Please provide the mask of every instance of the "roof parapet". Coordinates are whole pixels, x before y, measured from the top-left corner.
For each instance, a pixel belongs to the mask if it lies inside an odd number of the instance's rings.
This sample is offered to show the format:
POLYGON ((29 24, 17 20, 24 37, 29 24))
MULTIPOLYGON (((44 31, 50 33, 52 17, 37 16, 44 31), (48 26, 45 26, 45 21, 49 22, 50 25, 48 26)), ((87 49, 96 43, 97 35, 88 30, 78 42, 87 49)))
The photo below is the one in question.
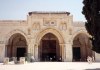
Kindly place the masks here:
POLYGON ((63 12, 65 11, 59 12, 46 12, 42 11, 44 12, 40 11, 42 12, 38 11, 32 11, 34 12, 29 12, 29 15, 36 14, 65 14, 69 15, 71 13, 67 12, 63 12))
POLYGON ((74 21, 72 25, 76 27, 84 27, 85 26, 85 22, 79 21, 75 21, 75 23, 74 21))

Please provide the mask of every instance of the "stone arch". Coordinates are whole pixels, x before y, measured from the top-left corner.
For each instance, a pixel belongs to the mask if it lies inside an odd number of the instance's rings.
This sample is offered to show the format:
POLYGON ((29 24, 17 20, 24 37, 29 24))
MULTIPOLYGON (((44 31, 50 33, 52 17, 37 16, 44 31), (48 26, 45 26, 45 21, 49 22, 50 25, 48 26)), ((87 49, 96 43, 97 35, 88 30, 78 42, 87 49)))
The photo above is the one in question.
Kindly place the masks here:
POLYGON ((9 38, 8 45, 6 45, 6 56, 9 57, 18 57, 19 60, 19 57, 25 57, 26 52, 27 54, 27 47, 28 49, 27 44, 25 37, 22 35, 18 33, 17 33, 13 35, 9 38))
POLYGON ((7 57, 18 57, 19 60, 19 57, 25 57, 25 53, 27 53, 27 49, 28 49, 28 43, 27 43, 26 35, 22 31, 16 30, 12 31, 8 34, 8 37, 6 37, 7 39, 6 39, 6 44, 5 44, 5 56, 7 56, 7 57), (20 51, 22 54, 20 54, 20 51), (21 52, 22 51, 22 52, 21 52))
POLYGON ((90 37, 92 37, 87 33, 85 32, 87 31, 80 31, 78 32, 74 35, 72 41, 73 39, 72 43, 73 53, 73 61, 86 61, 87 57, 90 56, 94 56, 92 49, 91 51, 92 44, 91 46, 91 42, 89 38, 90 37))
POLYGON ((40 60, 39 56, 36 55, 39 55, 38 50, 40 43, 40 42, 44 35, 48 34, 49 33, 50 33, 57 37, 57 38, 59 42, 61 52, 60 52, 62 60, 63 62, 64 58, 63 60, 64 56, 63 54, 65 54, 63 52, 65 51, 61 51, 65 49, 64 48, 63 44, 65 44, 65 42, 62 34, 57 30, 53 28, 47 28, 39 32, 37 36, 36 37, 36 41, 34 46, 35 48, 35 58, 39 60, 40 60))
POLYGON ((46 33, 48 34, 45 34, 42 38, 40 42, 39 49, 39 56, 41 61, 58 61, 58 60, 60 57, 60 47, 58 39, 55 35, 51 33, 46 33), (52 60, 49 59, 52 58, 52 60))
POLYGON ((63 23, 62 21, 59 25, 59 29, 62 30, 66 30, 67 28, 67 23, 63 21, 63 23))
POLYGON ((25 32, 21 30, 17 29, 16 29, 12 31, 10 31, 7 35, 6 33, 6 37, 4 38, 6 38, 5 43, 6 46, 8 43, 9 38, 13 35, 17 33, 18 33, 24 36, 28 44, 28 39, 25 32))
POLYGON ((83 33, 81 34, 85 34, 89 37, 90 37, 92 36, 88 34, 86 30, 80 30, 75 32, 74 32, 70 40, 71 40, 72 45, 73 43, 74 38, 77 36, 77 35, 83 33))
POLYGON ((60 31, 59 33, 59 30, 52 28, 47 28, 45 29, 40 31, 37 36, 36 38, 36 42, 38 45, 40 41, 45 34, 50 33, 54 34, 58 39, 60 41, 58 42, 62 44, 65 43, 65 39, 64 41, 63 35, 60 31))

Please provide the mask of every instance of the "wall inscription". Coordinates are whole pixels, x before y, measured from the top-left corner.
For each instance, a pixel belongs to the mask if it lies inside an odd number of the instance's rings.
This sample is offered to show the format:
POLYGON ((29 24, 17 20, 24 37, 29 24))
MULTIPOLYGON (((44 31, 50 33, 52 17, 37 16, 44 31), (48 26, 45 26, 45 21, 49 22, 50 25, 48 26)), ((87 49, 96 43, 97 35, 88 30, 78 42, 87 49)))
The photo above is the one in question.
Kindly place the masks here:
POLYGON ((47 26, 56 26, 57 25, 56 20, 46 19, 48 20, 44 20, 43 22, 44 24, 42 25, 47 26))

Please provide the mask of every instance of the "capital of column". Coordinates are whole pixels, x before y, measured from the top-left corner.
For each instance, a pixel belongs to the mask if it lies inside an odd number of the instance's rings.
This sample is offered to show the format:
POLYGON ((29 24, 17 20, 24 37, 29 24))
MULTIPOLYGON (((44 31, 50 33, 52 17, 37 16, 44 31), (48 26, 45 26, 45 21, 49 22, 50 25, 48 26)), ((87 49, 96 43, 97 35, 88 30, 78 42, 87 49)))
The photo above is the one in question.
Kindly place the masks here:
POLYGON ((67 45, 64 43, 60 43, 60 45, 59 43, 60 47, 65 47, 67 45))
POLYGON ((38 47, 38 44, 36 43, 35 42, 34 47, 38 47))
POLYGON ((59 45, 66 45, 64 43, 60 43, 59 45))

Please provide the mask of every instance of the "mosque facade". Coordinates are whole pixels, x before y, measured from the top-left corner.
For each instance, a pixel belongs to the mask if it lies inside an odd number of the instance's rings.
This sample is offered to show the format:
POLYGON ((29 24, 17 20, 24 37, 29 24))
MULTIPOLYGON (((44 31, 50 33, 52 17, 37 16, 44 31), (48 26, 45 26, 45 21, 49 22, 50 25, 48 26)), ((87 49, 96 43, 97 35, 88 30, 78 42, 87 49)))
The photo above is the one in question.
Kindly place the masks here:
POLYGON ((85 23, 83 22, 77 21, 73 21, 73 16, 68 12, 43 12, 36 11, 32 12, 28 12, 30 13, 27 15, 27 20, 0 20, 0 62, 2 62, 5 57, 9 57, 9 58, 13 57, 17 57, 17 58, 21 57, 25 57, 25 54, 30 54, 34 57, 35 61, 65 61, 69 62, 80 61, 86 61, 88 56, 94 57, 95 59, 95 61, 100 61, 100 54, 97 53, 91 50, 92 45, 90 39, 91 36, 88 34, 85 28, 85 23))

